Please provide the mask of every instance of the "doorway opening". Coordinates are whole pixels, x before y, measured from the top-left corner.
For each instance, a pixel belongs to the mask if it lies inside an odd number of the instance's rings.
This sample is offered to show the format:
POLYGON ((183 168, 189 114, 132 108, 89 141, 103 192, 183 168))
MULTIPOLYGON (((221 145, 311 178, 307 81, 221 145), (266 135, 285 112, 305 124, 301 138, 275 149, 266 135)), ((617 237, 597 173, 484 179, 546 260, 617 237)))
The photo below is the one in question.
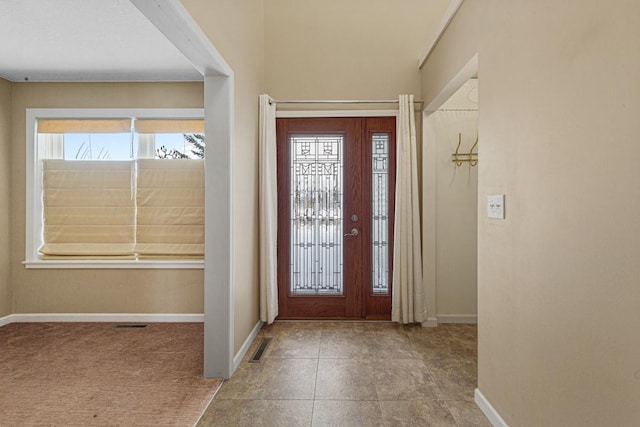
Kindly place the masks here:
POLYGON ((278 172, 278 280, 279 319, 323 318, 346 319, 390 319, 391 309, 394 207, 395 195, 395 117, 343 117, 339 118, 280 118, 276 121, 278 172))
POLYGON ((426 108, 423 117, 423 262, 430 317, 427 326, 435 326, 439 323, 477 323, 477 261, 478 187, 478 166, 482 159, 477 153, 483 142, 478 136, 479 103, 478 98, 478 68, 477 56, 473 57, 426 108))

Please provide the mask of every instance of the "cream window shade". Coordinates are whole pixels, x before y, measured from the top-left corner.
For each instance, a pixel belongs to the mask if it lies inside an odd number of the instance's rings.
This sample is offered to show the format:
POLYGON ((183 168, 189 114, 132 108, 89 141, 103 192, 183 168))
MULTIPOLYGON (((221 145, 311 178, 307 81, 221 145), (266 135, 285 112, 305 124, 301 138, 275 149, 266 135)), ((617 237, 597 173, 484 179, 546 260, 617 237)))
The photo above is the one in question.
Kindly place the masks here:
POLYGON ((204 120, 200 119, 136 119, 134 126, 136 132, 141 133, 204 133, 204 120))
POLYGON ((131 131, 131 119, 127 118, 117 119, 39 119, 37 123, 38 133, 58 134, 71 133, 127 133, 131 131))
POLYGON ((180 159, 162 160, 138 159, 137 164, 137 190, 136 194, 137 210, 136 252, 139 258, 164 259, 170 258, 193 259, 202 259, 204 255, 204 161, 199 159, 180 159))
POLYGON ((131 188, 132 161, 91 161, 57 160, 43 160, 43 244, 38 251, 43 254, 43 258, 72 258, 87 259, 134 258, 135 236, 135 201, 131 188))

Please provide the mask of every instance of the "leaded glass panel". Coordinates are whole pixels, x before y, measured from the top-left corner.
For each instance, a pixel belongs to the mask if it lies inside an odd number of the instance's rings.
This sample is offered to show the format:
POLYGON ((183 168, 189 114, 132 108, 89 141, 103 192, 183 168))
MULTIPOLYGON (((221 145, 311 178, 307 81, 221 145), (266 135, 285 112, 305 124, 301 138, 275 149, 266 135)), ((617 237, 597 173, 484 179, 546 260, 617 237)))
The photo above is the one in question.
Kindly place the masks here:
POLYGON ((343 293, 343 249, 342 245, 343 225, 343 135, 295 135, 290 137, 291 157, 290 223, 291 275, 290 290, 292 294, 318 295, 343 293))
POLYGON ((375 133, 372 137, 372 249, 372 293, 377 294, 389 294, 389 242, 388 238, 389 220, 389 134, 375 133))

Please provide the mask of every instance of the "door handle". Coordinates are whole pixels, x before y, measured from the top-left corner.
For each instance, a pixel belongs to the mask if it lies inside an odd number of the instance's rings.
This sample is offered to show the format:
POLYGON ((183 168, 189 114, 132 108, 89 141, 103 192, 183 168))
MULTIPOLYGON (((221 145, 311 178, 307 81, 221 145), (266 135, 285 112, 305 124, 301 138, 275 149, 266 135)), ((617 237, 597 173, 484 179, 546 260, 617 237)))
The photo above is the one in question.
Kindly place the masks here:
POLYGON ((345 238, 347 236, 357 236, 359 233, 357 228, 353 228, 350 233, 344 234, 345 238))

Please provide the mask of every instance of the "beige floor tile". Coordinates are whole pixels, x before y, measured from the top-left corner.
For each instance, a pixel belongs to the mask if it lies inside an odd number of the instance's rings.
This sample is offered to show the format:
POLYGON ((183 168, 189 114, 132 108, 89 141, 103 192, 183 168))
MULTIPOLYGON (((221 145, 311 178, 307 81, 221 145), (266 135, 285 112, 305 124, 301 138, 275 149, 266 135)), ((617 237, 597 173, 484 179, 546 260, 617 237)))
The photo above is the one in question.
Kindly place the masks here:
POLYGON ((368 360, 350 359, 320 359, 319 361, 315 395, 315 399, 342 400, 378 400, 373 368, 368 360))
POLYGON ((224 400, 214 400, 207 410, 198 424, 199 427, 212 427, 216 426, 227 427, 233 426, 238 427, 308 427, 311 423, 313 404, 312 400, 224 400))
POLYGON ((363 427, 383 427, 382 414, 378 401, 357 401, 315 400, 314 405, 312 427, 356 427, 354 426, 363 427))
POLYGON ((297 328, 289 327, 273 333, 267 331, 263 336, 272 338, 264 357, 267 358, 318 358, 320 348, 321 336, 321 331, 308 328, 297 328))
POLYGON ((430 366, 429 367, 432 376, 440 392, 440 398, 444 400, 459 400, 474 401, 474 392, 477 386, 477 376, 463 369, 450 368, 446 369, 430 366))
POLYGON ((473 427, 477 426, 482 427, 491 427, 491 423, 487 419, 475 403, 470 403, 468 400, 462 401, 449 400, 444 402, 449 409, 449 410, 456 421, 457 425, 461 427, 473 427))
POLYGON ((265 359, 260 363, 244 363, 233 376, 230 380, 225 382, 217 395, 215 399, 271 399, 275 400, 282 399, 288 400, 303 399, 313 399, 318 359, 265 359))
POLYGON ((355 330, 344 329, 332 330, 324 330, 321 338, 319 358, 324 358, 399 359, 422 358, 419 348, 412 344, 406 335, 388 327, 382 327, 381 331, 370 328, 359 328, 355 330))
POLYGON ((472 398, 477 382, 477 327, 473 325, 444 325, 432 328, 373 322, 277 322, 261 330, 248 355, 232 378, 224 384, 207 412, 206 425, 268 425, 304 425, 323 426, 412 426, 485 426, 489 425, 472 398), (261 363, 246 363, 263 336, 273 338, 261 363))
POLYGON ((456 427, 456 423, 454 418, 443 402, 436 400, 431 400, 427 401, 381 401, 380 404, 385 426, 428 427, 426 426, 441 427, 445 427, 449 426, 456 427))
POLYGON ((371 357, 367 349, 367 342, 361 332, 344 330, 337 333, 332 333, 328 335, 323 334, 320 345, 319 358, 348 358, 352 359, 359 358, 369 358, 371 357))
POLYGON ((389 360, 377 360, 372 362, 376 384, 377 393, 380 400, 416 400, 439 399, 439 390, 423 360, 409 359, 389 360))

